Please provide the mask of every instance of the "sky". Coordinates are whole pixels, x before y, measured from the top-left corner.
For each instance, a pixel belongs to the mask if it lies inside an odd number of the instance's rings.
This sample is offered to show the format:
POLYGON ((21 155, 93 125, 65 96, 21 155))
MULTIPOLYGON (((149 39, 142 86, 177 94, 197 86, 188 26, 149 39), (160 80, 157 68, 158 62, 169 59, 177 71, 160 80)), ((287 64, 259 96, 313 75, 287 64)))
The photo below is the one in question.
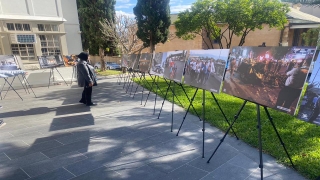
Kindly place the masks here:
MULTIPOLYGON (((136 6, 137 0, 116 0, 116 6, 115 4, 116 13, 118 14, 122 14, 127 15, 131 17, 134 17, 133 10, 134 7, 136 6)), ((187 9, 191 7, 192 3, 193 3, 197 0, 170 0, 170 8, 171 14, 176 14, 187 9)))

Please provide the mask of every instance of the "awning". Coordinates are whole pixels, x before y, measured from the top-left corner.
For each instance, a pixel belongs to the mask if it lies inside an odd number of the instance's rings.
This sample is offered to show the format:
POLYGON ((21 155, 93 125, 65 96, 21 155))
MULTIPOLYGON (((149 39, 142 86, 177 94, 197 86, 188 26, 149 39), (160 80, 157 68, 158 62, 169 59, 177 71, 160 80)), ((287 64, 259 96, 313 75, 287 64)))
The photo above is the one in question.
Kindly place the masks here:
POLYGON ((42 21, 59 22, 63 22, 68 21, 62 17, 54 17, 38 16, 31 16, 15 15, 0 15, 0 20, 15 20, 32 21, 42 21))

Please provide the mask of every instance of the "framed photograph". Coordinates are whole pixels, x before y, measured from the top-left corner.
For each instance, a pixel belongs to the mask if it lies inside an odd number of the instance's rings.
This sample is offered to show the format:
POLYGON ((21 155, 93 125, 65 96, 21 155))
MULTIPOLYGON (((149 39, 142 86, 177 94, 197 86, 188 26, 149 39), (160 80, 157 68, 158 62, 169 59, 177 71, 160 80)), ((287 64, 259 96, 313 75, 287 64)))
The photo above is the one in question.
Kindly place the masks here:
POLYGON ((139 62, 139 71, 143 73, 147 73, 149 72, 152 56, 152 54, 150 53, 145 53, 141 54, 139 62))
POLYGON ((184 72, 185 62, 187 55, 187 51, 183 50, 184 51, 170 51, 166 53, 166 55, 164 71, 163 77, 177 82, 182 82, 182 77, 184 72))
POLYGON ((139 61, 140 55, 136 54, 131 54, 129 58, 130 60, 129 64, 128 62, 129 67, 133 69, 134 70, 140 69, 139 68, 139 61))
POLYGON ((185 68, 184 83, 198 88, 207 90, 215 93, 219 93, 220 91, 224 73, 225 72, 226 64, 228 59, 229 49, 213 49, 211 50, 190 50, 186 62, 185 68))
POLYGON ((316 124, 316 125, 320 125, 320 73, 320 60, 319 49, 314 57, 314 61, 312 61, 312 65, 310 68, 310 72, 312 69, 311 75, 308 79, 308 85, 306 89, 306 91, 304 95, 300 100, 300 107, 298 115, 298 118, 304 121, 316 124))
POLYGON ((152 62, 150 70, 150 74, 157 75, 160 77, 163 77, 165 65, 167 53, 166 52, 162 53, 162 52, 160 53, 156 53, 152 61, 152 62))
POLYGON ((293 115, 295 114, 300 96, 309 71, 310 63, 309 57, 313 57, 315 48, 305 47, 233 47, 230 52, 228 66, 223 87, 223 92, 265 106, 293 115))
POLYGON ((129 67, 129 56, 127 55, 122 55, 121 62, 121 67, 129 67))

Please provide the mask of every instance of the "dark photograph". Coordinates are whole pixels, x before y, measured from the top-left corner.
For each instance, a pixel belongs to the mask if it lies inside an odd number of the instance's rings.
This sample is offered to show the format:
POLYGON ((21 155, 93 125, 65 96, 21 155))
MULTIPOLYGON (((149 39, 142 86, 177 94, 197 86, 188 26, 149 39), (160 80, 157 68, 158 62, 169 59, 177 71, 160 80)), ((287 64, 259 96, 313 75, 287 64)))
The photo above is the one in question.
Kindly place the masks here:
POLYGON ((228 59, 229 49, 215 49, 213 50, 190 50, 186 63, 185 68, 184 83, 192 86, 210 91, 215 93, 219 93, 221 86, 226 65, 228 59))
POLYGON ((316 61, 312 61, 312 63, 310 67, 310 71, 311 75, 309 79, 308 80, 308 85, 305 93, 302 99, 301 100, 300 107, 298 115, 298 118, 304 121, 320 125, 320 115, 319 117, 320 111, 320 58, 319 51, 317 51, 314 60, 316 61))
POLYGON ((187 55, 187 51, 168 51, 166 57, 163 77, 177 82, 181 82, 182 80, 183 72, 184 74, 185 60, 187 55))
POLYGON ((18 70, 19 68, 19 66, 15 56, 13 55, 0 55, 0 62, 1 62, 0 66, 0 70, 18 70))
POLYGON ((223 92, 265 106, 293 115, 295 114, 296 109, 303 86, 306 80, 311 62, 315 52, 315 48, 305 47, 234 47, 230 52, 227 71, 225 75, 225 81, 223 87, 223 92))
POLYGON ((132 54, 129 56, 128 67, 133 69, 134 70, 139 70, 139 61, 140 55, 138 54, 132 54))
POLYGON ((148 73, 150 68, 151 63, 152 55, 151 53, 144 53, 140 55, 139 65, 139 69, 141 73, 148 73))
POLYGON ((40 56, 38 57, 39 63, 41 68, 48 68, 60 66, 64 66, 64 61, 63 61, 61 56, 59 55, 55 55, 57 56, 40 56))
POLYGON ((166 52, 162 53, 162 52, 160 53, 156 53, 154 58, 153 58, 151 67, 150 72, 150 74, 157 75, 161 77, 163 77, 163 76, 165 65, 167 53, 166 52))

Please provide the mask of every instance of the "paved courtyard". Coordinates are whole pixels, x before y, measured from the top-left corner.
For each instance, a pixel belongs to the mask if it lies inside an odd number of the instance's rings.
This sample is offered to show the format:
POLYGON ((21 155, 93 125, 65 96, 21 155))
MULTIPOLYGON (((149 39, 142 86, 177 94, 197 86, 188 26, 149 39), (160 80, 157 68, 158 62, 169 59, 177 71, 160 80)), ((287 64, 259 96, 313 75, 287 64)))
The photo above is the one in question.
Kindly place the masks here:
MULTIPOLYGON (((163 112, 158 120, 157 116, 162 102, 162 98, 157 98, 156 115, 153 115, 153 110, 155 95, 151 93, 147 106, 140 105, 141 90, 140 86, 134 100, 123 88, 123 84, 119 85, 116 78, 106 78, 99 81, 98 87, 94 87, 93 98, 99 105, 94 107, 87 107, 82 104, 78 103, 82 90, 74 84, 72 86, 60 85, 34 88, 37 98, 23 90, 18 90, 23 99, 23 101, 11 90, 5 99, 0 102, 3 107, 0 116, 7 124, 0 129, 0 179, 6 180, 43 179, 59 180, 76 179, 135 179, 139 180, 156 179, 206 180, 210 179, 223 180, 243 180, 260 179, 259 156, 257 149, 251 147, 241 141, 228 136, 209 164, 206 162, 222 137, 224 133, 206 123, 205 140, 205 158, 202 158, 202 124, 197 117, 189 114, 178 137, 176 134, 185 112, 181 107, 175 106, 173 132, 170 131, 171 123, 171 102, 165 102, 163 112)), ((300 180, 305 179, 294 171, 277 163, 275 159, 264 153, 264 175, 266 180, 300 180)))

